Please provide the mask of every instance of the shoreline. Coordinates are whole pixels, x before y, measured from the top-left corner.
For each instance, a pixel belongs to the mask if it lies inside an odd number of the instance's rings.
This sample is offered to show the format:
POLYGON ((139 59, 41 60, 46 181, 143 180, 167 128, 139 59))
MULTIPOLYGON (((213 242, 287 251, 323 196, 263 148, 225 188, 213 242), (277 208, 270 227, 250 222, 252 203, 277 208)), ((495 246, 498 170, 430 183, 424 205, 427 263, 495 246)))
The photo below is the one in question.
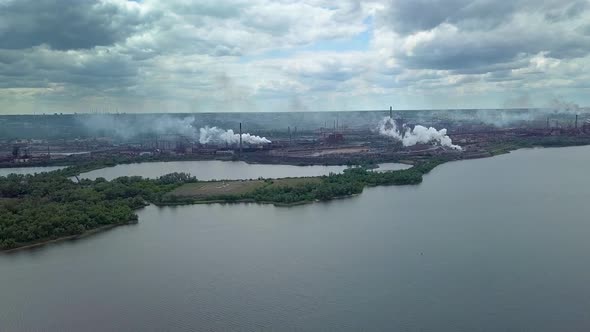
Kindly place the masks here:
POLYGON ((15 248, 7 249, 0 249, 0 255, 5 254, 10 254, 18 251, 32 249, 61 242, 70 241, 81 239, 95 235, 112 229, 121 226, 137 225, 139 221, 135 220, 124 223, 107 225, 85 231, 84 233, 75 235, 71 235, 43 241, 39 242, 31 243, 21 246, 15 248))
MULTIPOLYGON (((151 203, 158 207, 167 207, 185 205, 208 204, 240 204, 245 203, 268 204, 278 207, 291 207, 319 202, 325 202, 342 199, 346 199, 361 195, 363 191, 347 195, 335 196, 327 199, 317 200, 306 200, 287 203, 277 202, 271 200, 257 201, 251 198, 235 199, 224 199, 202 200, 186 198, 186 201, 172 202, 160 201, 151 203)), ((137 224, 138 220, 136 219, 121 223, 106 225, 86 231, 83 233, 75 235, 71 235, 43 241, 24 244, 24 245, 9 249, 0 249, 0 254, 6 254, 22 250, 31 249, 54 243, 80 239, 121 226, 137 224)), ((466 159, 449 159, 441 162, 421 175, 425 175, 438 166, 453 161, 480 159, 488 158, 510 153, 514 151, 525 149, 544 148, 557 148, 554 146, 545 147, 540 146, 536 147, 525 147, 513 149, 504 149, 501 153, 483 157, 466 159)), ((372 185, 366 184, 365 187, 387 186, 416 185, 423 181, 416 183, 388 184, 372 185)), ((575 147, 581 145, 572 145, 567 147, 575 147)), ((399 172, 400 170, 387 171, 390 172, 399 172)), ((140 208, 133 210, 137 212, 140 208)))
POLYGON ((257 201, 253 199, 225 200, 220 199, 212 200, 199 200, 182 202, 158 203, 154 203, 155 206, 160 207, 184 206, 188 205, 225 204, 238 204, 251 203, 265 205, 272 205, 276 207, 291 207, 323 202, 328 202, 334 200, 348 199, 354 197, 359 196, 363 193, 354 194, 339 196, 334 197, 327 200, 308 200, 300 201, 289 203, 285 203, 269 201, 257 201))
MULTIPOLYGON (((316 160, 306 158, 296 159, 286 159, 264 156, 245 156, 241 158, 234 158, 223 156, 200 156, 164 157, 134 158, 119 160, 108 160, 98 159, 94 160, 70 158, 54 161, 43 161, 31 163, 0 163, 0 169, 36 167, 64 167, 60 169, 47 172, 62 172, 67 176, 78 176, 83 173, 114 167, 120 165, 128 165, 144 163, 156 163, 204 161, 241 162, 252 165, 274 165, 297 166, 303 167, 308 166, 341 166, 359 164, 364 159, 353 156, 331 158, 316 160)), ((522 145, 512 145, 509 141, 507 146, 502 144, 495 149, 486 150, 473 155, 467 154, 449 155, 449 160, 456 161, 487 158, 517 150, 532 148, 553 148, 583 146, 590 145, 590 141, 581 141, 574 144, 551 144, 543 145, 543 143, 522 145)), ((371 157, 372 164, 391 163, 396 163, 408 165, 414 165, 422 159, 413 159, 409 156, 396 156, 382 155, 371 157)))

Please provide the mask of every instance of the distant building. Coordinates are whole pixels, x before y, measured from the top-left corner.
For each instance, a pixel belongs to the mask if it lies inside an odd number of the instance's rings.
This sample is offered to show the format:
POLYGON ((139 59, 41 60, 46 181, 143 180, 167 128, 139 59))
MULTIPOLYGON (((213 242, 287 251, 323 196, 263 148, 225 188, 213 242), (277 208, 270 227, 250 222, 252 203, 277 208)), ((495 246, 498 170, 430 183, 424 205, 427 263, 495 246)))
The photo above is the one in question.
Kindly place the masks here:
POLYGON ((218 150, 214 153, 217 155, 227 155, 232 156, 234 155, 234 151, 232 150, 218 150))
POLYGON ((343 134, 339 133, 330 133, 326 138, 326 143, 331 144, 335 144, 339 143, 344 142, 344 138, 343 134))

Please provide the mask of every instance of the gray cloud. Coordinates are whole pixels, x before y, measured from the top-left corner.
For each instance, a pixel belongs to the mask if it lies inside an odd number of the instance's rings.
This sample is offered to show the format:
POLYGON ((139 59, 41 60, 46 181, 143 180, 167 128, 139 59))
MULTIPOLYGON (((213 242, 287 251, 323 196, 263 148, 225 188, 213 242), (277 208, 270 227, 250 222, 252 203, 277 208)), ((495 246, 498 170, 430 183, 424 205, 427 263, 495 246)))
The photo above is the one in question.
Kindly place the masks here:
POLYGON ((34 48, 23 51, 9 50, 0 50, 0 77, 5 86, 46 86, 50 84, 69 84, 73 86, 89 87, 96 89, 116 89, 123 85, 131 85, 137 74, 137 64, 132 63, 128 57, 101 51, 95 51, 91 53, 71 52, 55 52, 49 49, 41 48, 34 48), (18 58, 13 55, 18 54, 18 58))
POLYGON ((590 0, 369 0, 345 0, 336 2, 329 0, 286 1, 278 0, 150 0, 136 1, 112 0, 0 0, 0 109, 15 112, 42 104, 82 112, 88 103, 104 104, 129 111, 288 110, 350 108, 372 108, 393 98, 406 107, 457 107, 495 100, 494 106, 525 104, 524 95, 531 100, 550 91, 581 100, 590 80, 590 0))
POLYGON ((582 25, 588 17, 587 10, 589 2, 585 0, 567 2, 552 0, 537 1, 527 0, 502 1, 484 0, 469 1, 465 0, 401 0, 395 2, 379 15, 379 22, 384 26, 390 28, 409 43, 405 45, 405 52, 399 51, 396 56, 406 67, 431 69, 452 70, 462 73, 470 71, 476 73, 518 67, 529 57, 542 52, 547 56, 558 59, 585 57, 590 53, 590 38, 584 34, 585 29, 582 25))
POLYGON ((464 0, 399 0, 393 2, 381 16, 382 20, 393 27, 395 31, 404 34, 425 30, 430 30, 444 23, 462 23, 466 25, 473 23, 472 27, 489 28, 509 19, 518 7, 516 1, 509 1, 481 0, 472 1, 464 0))
POLYGON ((398 33, 407 34, 432 29, 444 23, 456 25, 467 30, 489 30, 512 20, 521 13, 542 13, 548 21, 557 21, 571 19, 580 15, 589 8, 587 0, 564 1, 560 0, 514 0, 508 1, 486 0, 393 0, 380 15, 382 22, 391 25, 398 33))
POLYGON ((8 0, 0 3, 0 48, 11 49, 22 49, 45 44, 55 50, 87 49, 97 46, 110 45, 122 41, 138 29, 142 23, 142 18, 137 11, 127 10, 112 3, 105 3, 98 1, 56 0, 8 0))

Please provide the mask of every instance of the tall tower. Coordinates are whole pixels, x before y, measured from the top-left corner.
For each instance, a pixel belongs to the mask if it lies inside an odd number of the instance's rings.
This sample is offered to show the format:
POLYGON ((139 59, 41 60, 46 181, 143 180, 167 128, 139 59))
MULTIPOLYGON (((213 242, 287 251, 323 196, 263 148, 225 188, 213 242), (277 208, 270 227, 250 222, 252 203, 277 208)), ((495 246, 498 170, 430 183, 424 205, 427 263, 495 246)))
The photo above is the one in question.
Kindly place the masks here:
POLYGON ((242 124, 240 121, 239 126, 239 155, 241 158, 242 152, 242 124))

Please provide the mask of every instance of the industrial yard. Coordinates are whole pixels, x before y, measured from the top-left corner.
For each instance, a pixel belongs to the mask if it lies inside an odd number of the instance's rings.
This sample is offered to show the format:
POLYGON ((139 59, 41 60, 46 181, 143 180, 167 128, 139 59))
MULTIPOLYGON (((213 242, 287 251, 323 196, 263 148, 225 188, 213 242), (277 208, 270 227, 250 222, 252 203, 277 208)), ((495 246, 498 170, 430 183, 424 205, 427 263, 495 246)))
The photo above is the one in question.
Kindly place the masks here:
POLYGON ((143 161, 196 160, 241 160, 252 163, 305 165, 314 164, 361 164, 391 161, 410 163, 435 156, 442 156, 448 159, 463 159, 487 157, 518 147, 541 145, 578 145, 590 143, 590 116, 586 113, 576 114, 558 113, 527 120, 514 121, 508 125, 492 125, 476 118, 455 120, 436 114, 391 112, 374 112, 364 116, 365 120, 346 120, 345 115, 334 115, 331 122, 318 120, 299 121, 300 127, 288 125, 289 121, 279 120, 275 126, 272 121, 251 123, 247 116, 241 115, 236 124, 232 115, 227 115, 222 124, 226 129, 201 125, 205 120, 183 118, 167 127, 165 131, 146 129, 128 137, 122 137, 119 132, 125 129, 119 128, 112 132, 104 129, 76 132, 76 123, 67 125, 68 115, 34 116, 18 121, 5 116, 0 121, 5 133, 12 133, 12 137, 0 137, 0 166, 9 167, 61 165, 108 159, 111 163, 143 161), (434 135, 416 139, 408 143, 406 139, 419 127, 434 135), (50 124, 47 118, 62 125, 50 124), (18 131, 19 124, 24 128, 18 131))

